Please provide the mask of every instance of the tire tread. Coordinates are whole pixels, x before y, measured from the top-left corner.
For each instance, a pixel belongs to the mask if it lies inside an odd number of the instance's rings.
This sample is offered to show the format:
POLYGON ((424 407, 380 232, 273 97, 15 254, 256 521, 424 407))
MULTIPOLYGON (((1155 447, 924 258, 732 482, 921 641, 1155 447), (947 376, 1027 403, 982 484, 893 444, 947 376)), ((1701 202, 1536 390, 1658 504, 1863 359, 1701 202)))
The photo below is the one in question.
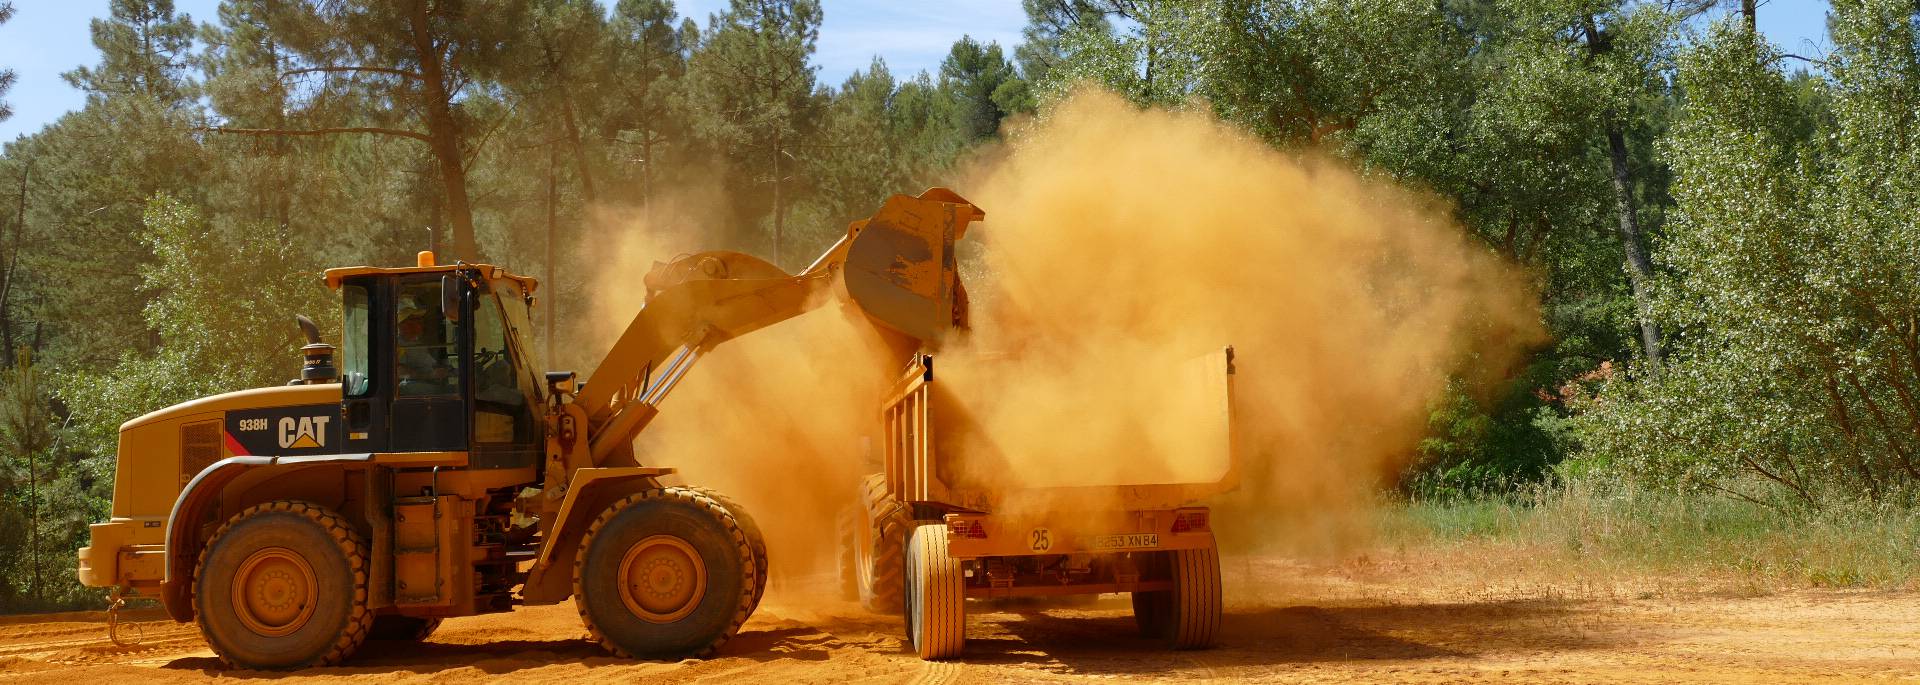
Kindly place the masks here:
POLYGON ((944 526, 929 526, 918 527, 909 538, 909 559, 908 580, 911 595, 908 625, 911 640, 923 660, 939 660, 959 656, 964 649, 965 633, 965 613, 964 584, 959 563, 948 554, 944 526))
MULTIPOLYGON (((248 507, 227 520, 202 548, 195 566, 196 586, 194 601, 197 622, 203 635, 210 635, 202 594, 197 591, 198 577, 212 551, 234 526, 252 517, 276 513, 288 513, 302 516, 326 532, 346 558, 353 577, 354 599, 346 624, 329 649, 319 657, 294 667, 336 665, 351 656, 365 641, 376 616, 368 606, 368 545, 343 517, 319 505, 299 500, 276 500, 248 507)), ((251 667, 251 664, 240 664, 216 647, 214 651, 227 667, 251 667)))
POLYGON ((1213 646, 1217 638, 1222 616, 1222 592, 1217 548, 1211 544, 1201 549, 1178 550, 1173 553, 1173 579, 1175 585, 1171 610, 1171 646, 1176 649, 1205 649, 1213 646))
POLYGON ((625 658, 637 658, 633 654, 616 644, 594 621, 589 610, 584 590, 585 564, 594 539, 620 512, 640 502, 655 500, 675 500, 702 508, 719 521, 732 538, 744 572, 748 574, 728 627, 706 644, 692 651, 688 656, 694 658, 708 658, 733 638, 754 610, 759 588, 763 586, 753 545, 746 530, 731 511, 718 500, 698 489, 685 487, 664 487, 644 490, 616 501, 599 514, 580 541, 573 568, 573 595, 578 612, 591 640, 613 654, 625 658))
POLYGON ((863 498, 866 534, 870 536, 869 545, 873 552, 869 574, 872 579, 871 588, 856 588, 864 607, 870 611, 894 614, 902 609, 906 582, 903 577, 906 541, 911 532, 911 521, 908 510, 891 495, 884 474, 876 473, 868 476, 863 483, 863 498))

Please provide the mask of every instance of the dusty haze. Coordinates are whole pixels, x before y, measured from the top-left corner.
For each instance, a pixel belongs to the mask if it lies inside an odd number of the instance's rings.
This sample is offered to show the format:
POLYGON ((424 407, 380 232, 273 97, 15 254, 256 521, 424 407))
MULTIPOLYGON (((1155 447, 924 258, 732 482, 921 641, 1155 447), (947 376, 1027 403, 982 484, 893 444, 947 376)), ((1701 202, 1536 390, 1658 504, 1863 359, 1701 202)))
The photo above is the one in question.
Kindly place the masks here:
MULTIPOLYGON (((1193 411, 1212 392, 1190 381, 1186 361, 1229 344, 1239 351, 1235 426, 1246 475, 1237 492, 1219 499, 1215 527, 1231 549, 1336 550, 1360 535, 1370 493, 1404 465, 1424 431, 1428 407, 1452 375, 1497 379, 1541 336, 1533 291, 1523 274, 1471 243, 1444 207, 1423 196, 1358 175, 1340 161, 1280 152, 1199 112, 1143 111, 1110 94, 1088 89, 1016 128, 951 185, 988 214, 966 237, 971 258, 962 272, 973 300, 973 330, 940 345, 937 383, 955 393, 997 456, 972 462, 981 477, 1004 487, 1216 478, 1225 449, 1193 411)), ((685 380, 638 445, 643 462, 678 467, 687 482, 716 487, 743 501, 767 531, 779 595, 782 576, 828 570, 836 556, 835 521, 874 459, 863 438, 877 420, 877 400, 899 369, 857 311, 833 305, 720 347, 685 380)), ((685 249, 699 213, 675 209, 607 221, 624 249, 582 262, 602 265, 596 319, 614 326, 589 332, 602 350, 640 305, 639 276, 685 249)))

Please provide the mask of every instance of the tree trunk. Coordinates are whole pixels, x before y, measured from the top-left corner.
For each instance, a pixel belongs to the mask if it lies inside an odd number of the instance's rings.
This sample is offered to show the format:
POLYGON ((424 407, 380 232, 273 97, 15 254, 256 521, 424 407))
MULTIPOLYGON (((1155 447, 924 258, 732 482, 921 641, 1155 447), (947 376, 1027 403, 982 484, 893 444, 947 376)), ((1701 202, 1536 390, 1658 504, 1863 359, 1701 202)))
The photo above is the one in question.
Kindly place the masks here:
POLYGON ((1746 25, 1749 30, 1757 33, 1757 0, 1741 0, 1741 10, 1746 25))
MULTIPOLYGON (((546 196, 547 222, 545 240, 544 284, 550 293, 558 294, 557 285, 555 281, 557 218, 557 180, 558 150, 550 147, 549 165, 547 173, 547 191, 546 196)), ((545 363, 549 369, 559 367, 555 359, 555 348, 557 313, 557 297, 549 295, 544 317, 545 331, 545 363)))
POLYGON ((781 259, 784 215, 782 203, 782 187, 783 183, 781 158, 783 154, 781 132, 776 130, 774 139, 772 200, 773 206, 773 263, 777 266, 784 267, 781 259))
POLYGON ((460 135, 453 117, 442 61, 441 47, 433 38, 426 0, 415 0, 409 15, 409 27, 420 66, 422 107, 425 111, 430 146, 438 164, 452 232, 450 249, 454 258, 472 260, 480 259, 465 181, 460 135))
POLYGON ((1610 125, 1606 131, 1612 167, 1612 180, 1618 217, 1619 237, 1626 257, 1628 276, 1639 319, 1643 350, 1654 372, 1659 373, 1663 364, 1662 336, 1658 324, 1653 317, 1650 288, 1653 275, 1650 261, 1644 249, 1633 196, 1632 180, 1624 134, 1617 125, 1610 125))
POLYGON ((563 94, 561 97, 564 117, 563 121, 566 129, 580 182, 583 198, 586 204, 590 206, 596 203, 597 199, 591 169, 584 148, 574 108, 570 94, 563 94))
MULTIPOLYGON (((1643 351, 1654 374, 1661 373, 1664 357, 1661 332, 1653 316, 1650 288, 1653 272, 1644 247, 1633 194, 1632 178, 1624 131, 1613 111, 1606 112, 1605 136, 1608 144, 1619 236, 1625 257, 1629 283, 1638 314, 1643 351)), ((1581 24, 1589 54, 1596 57, 1611 51, 1611 38, 1603 33, 1592 15, 1581 16, 1581 24)))
POLYGON ((24 244, 25 214, 28 198, 27 193, 33 158, 29 157, 24 163, 19 184, 18 202, 12 234, 0 246, 6 251, 0 258, 5 260, 0 265, 4 270, 0 272, 0 341, 8 355, 5 360, 7 366, 11 366, 13 360, 11 355, 15 349, 13 319, 10 304, 10 295, 20 247, 24 244))

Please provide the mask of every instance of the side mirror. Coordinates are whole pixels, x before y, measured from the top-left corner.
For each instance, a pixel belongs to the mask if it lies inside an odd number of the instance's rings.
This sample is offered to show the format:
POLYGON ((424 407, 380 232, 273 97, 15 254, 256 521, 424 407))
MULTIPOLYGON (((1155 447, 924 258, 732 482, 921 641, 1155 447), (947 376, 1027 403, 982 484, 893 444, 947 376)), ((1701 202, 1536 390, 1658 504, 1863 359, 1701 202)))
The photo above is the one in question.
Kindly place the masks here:
POLYGON ((462 279, 457 273, 450 273, 443 276, 441 280, 441 310, 446 320, 456 322, 461 321, 463 299, 460 288, 462 279))

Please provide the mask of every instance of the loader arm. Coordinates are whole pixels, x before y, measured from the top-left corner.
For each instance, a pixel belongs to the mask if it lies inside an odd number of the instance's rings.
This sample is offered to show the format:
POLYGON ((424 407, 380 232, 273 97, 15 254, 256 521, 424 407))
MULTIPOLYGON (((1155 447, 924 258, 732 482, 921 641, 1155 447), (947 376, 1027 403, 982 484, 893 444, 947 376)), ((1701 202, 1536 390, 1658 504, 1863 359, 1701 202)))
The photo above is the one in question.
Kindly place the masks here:
POLYGON ((623 451, 657 414, 659 404, 700 358, 719 344, 794 317, 844 297, 880 326, 919 341, 932 342, 948 329, 965 323, 965 300, 955 269, 954 246, 969 222, 984 218, 984 213, 950 190, 935 187, 916 197, 893 195, 875 216, 851 223, 848 232, 799 275, 790 275, 768 262, 738 252, 702 252, 657 265, 646 277, 647 301, 572 400, 585 413, 592 464, 604 465, 610 455, 623 451))

